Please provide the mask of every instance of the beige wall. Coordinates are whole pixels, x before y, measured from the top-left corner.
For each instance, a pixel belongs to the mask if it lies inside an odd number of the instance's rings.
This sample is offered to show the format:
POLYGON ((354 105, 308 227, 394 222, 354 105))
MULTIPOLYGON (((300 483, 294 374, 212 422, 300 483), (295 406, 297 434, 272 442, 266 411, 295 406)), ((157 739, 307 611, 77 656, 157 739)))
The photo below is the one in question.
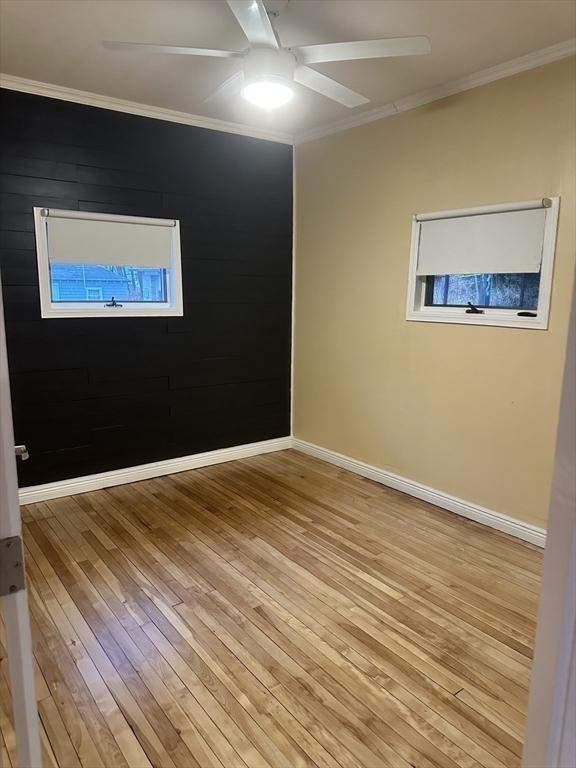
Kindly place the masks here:
POLYGON ((542 526, 546 523, 575 254, 575 60, 570 58, 397 115, 296 147, 296 244, 294 430, 295 436, 527 522, 542 526), (409 322, 404 319, 412 213, 543 197, 561 195, 561 205, 549 331, 409 322))

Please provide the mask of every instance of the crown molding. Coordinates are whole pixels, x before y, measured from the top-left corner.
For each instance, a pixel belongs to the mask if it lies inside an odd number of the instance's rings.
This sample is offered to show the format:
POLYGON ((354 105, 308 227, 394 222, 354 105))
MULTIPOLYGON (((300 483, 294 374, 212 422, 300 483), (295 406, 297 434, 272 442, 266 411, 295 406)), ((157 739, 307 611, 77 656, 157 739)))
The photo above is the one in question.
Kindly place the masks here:
POLYGON ((246 125, 133 102, 11 75, 0 73, 0 87, 32 94, 168 121, 292 145, 304 143, 368 123, 383 119, 434 101, 526 71, 576 54, 576 37, 480 71, 467 76, 411 95, 370 110, 306 131, 292 135, 286 132, 268 130, 246 125))
POLYGON ((392 116, 428 103, 514 75, 576 54, 576 37, 563 42, 477 72, 462 78, 434 87, 370 110, 297 134, 294 138, 294 143, 299 144, 311 141, 358 126, 392 116))
POLYGON ((198 127, 292 145, 293 137, 288 133, 263 129, 239 123, 230 122, 128 101, 94 93, 28 79, 8 74, 0 73, 0 87, 8 89, 115 111, 198 127))

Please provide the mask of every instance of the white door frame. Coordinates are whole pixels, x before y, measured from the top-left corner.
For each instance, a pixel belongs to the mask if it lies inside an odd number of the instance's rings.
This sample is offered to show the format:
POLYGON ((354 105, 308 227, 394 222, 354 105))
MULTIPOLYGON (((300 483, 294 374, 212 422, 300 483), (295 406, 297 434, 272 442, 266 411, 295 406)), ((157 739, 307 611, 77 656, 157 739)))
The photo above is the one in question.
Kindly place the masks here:
POLYGON ((539 611, 523 758, 523 768, 574 768, 576 764, 576 612, 576 290, 573 298, 556 446, 555 463, 539 611))
MULTIPOLYGON (((7 653, 19 768, 42 768, 37 705, 35 689, 30 623, 26 588, 0 597, 0 601, 5 624, 7 653)), ((1 282, 0 284, 0 541, 12 537, 21 537, 22 532, 17 477, 5 334, 1 282)))

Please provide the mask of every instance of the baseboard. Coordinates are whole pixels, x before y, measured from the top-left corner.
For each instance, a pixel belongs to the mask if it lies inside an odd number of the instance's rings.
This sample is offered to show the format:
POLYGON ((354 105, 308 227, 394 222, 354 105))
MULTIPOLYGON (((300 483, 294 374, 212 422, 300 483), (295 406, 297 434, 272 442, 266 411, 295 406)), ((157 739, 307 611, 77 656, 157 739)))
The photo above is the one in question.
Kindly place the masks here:
POLYGON ((545 547, 546 537, 545 530, 506 515, 493 511, 417 482, 297 438, 283 437, 141 465, 41 485, 19 488, 19 502, 23 505, 115 486, 267 453, 292 448, 412 496, 423 500, 479 523, 504 532, 540 547, 545 547))
POLYGON ((349 457, 293 437, 292 448, 392 488, 428 502, 479 523, 504 532, 540 547, 544 547, 546 542, 546 530, 472 503, 422 484, 349 457))
POLYGON ((292 441, 290 437, 284 437, 227 448, 150 463, 41 485, 24 487, 19 489, 19 503, 23 505, 134 482, 239 459, 266 453, 283 450, 291 447, 292 441))

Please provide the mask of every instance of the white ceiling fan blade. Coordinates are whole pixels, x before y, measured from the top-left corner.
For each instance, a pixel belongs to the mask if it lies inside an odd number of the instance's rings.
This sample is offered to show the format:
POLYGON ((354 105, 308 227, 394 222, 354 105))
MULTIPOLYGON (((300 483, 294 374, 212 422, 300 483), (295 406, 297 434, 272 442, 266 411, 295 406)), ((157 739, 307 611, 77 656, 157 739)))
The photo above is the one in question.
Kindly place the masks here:
POLYGON ((290 49, 298 56, 298 60, 305 64, 325 62, 364 59, 370 59, 401 56, 427 54, 431 52, 431 47, 428 38, 423 36, 418 36, 353 42, 345 42, 311 45, 298 47, 290 49))
POLYGON ((209 103, 218 101, 222 99, 226 99, 239 93, 244 83, 244 75, 243 70, 235 73, 226 80, 211 94, 204 100, 204 103, 209 103))
POLYGON ((134 42, 112 41, 103 41, 103 47, 110 50, 130 50, 134 51, 138 50, 149 53, 189 55, 201 56, 231 58, 243 56, 242 52, 213 49, 186 47, 170 45, 162 45, 134 42))
POLYGON ((369 99, 326 76, 306 66, 298 66, 294 73, 294 80, 299 83, 321 94, 350 108, 356 107, 364 104, 369 103, 369 99))
POLYGON ((279 44, 262 0, 227 0, 228 4, 235 16, 245 35, 251 44, 256 45, 263 45, 278 48, 279 44))

